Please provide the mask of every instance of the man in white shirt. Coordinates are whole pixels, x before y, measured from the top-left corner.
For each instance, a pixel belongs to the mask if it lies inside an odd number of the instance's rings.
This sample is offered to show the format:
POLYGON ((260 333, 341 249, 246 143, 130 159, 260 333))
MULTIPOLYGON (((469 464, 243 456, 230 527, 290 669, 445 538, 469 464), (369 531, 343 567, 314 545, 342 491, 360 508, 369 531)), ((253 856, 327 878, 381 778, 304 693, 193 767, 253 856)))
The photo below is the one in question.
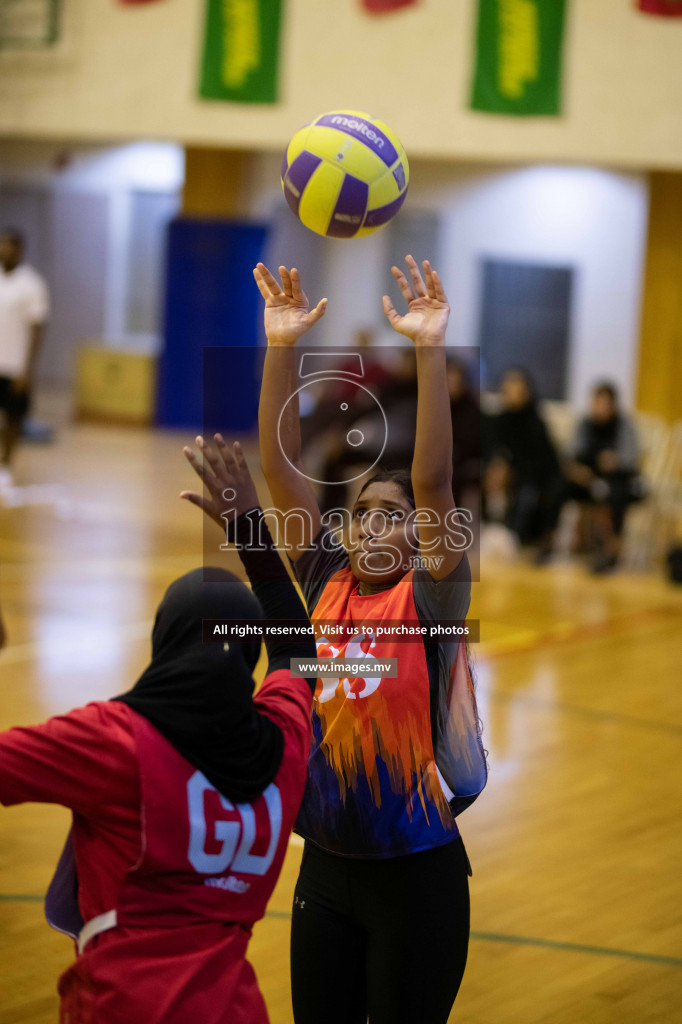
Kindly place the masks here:
POLYGON ((10 465, 15 447, 21 433, 22 421, 28 410, 30 393, 38 353, 49 308, 49 295, 45 281, 33 268, 23 262, 23 237, 17 230, 7 228, 0 231, 0 412, 4 412, 4 424, 0 441, 0 486, 11 484, 10 465))

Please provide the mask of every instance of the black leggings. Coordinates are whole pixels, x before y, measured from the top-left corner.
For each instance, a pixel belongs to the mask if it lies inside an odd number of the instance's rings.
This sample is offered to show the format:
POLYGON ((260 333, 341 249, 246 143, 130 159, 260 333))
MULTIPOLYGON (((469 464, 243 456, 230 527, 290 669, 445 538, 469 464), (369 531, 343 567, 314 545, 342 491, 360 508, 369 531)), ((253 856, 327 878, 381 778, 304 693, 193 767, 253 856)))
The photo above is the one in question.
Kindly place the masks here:
POLYGON ((328 854, 307 842, 294 898, 291 943, 292 992, 295 1024, 366 1024, 368 1015, 370 1024, 446 1024, 466 967, 469 933, 468 861, 461 838, 446 845, 407 856, 374 860, 359 860, 328 854))
POLYGON ((581 503, 596 504, 601 504, 609 507, 611 515, 611 524, 614 534, 618 537, 622 535, 626 513, 629 505, 641 499, 644 495, 641 479, 636 474, 619 471, 609 474, 603 474, 598 477, 605 484, 603 498, 599 499, 594 498, 590 489, 573 482, 567 482, 565 486, 565 500, 574 500, 581 503))

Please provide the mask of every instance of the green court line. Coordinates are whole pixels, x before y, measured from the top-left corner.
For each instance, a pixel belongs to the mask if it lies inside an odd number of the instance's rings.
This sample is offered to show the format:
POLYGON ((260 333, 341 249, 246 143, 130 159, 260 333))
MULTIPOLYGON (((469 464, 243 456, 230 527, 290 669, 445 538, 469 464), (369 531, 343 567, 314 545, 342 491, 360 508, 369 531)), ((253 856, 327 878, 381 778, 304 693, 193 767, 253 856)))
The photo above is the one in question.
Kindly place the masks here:
MULTIPOLYGON (((552 949, 557 951, 626 959, 657 964, 682 969, 682 958, 606 947, 587 945, 533 937, 480 931, 471 931, 470 936, 472 940, 505 944, 529 946, 539 948, 552 949)), ((0 902, 43 902, 44 896, 30 894, 0 894, 0 902)), ((291 916, 289 912, 271 910, 266 912, 266 918, 290 921, 291 916)))
POLYGON ((593 946, 532 937, 509 935, 486 932, 472 931, 470 935, 471 939, 483 941, 519 945, 525 945, 591 955, 622 958, 682 968, 682 958, 671 957, 663 955, 645 953, 608 947, 593 946))
MULTIPOLYGON (((479 931, 471 931, 469 937, 473 940, 518 945, 523 945, 551 949, 564 952, 573 952, 591 955, 614 957, 641 961, 682 968, 682 958, 671 957, 657 954, 651 954, 608 947, 593 946, 547 939, 479 931)), ((275 911, 266 911, 266 917, 289 920, 291 916, 289 912, 275 911)))

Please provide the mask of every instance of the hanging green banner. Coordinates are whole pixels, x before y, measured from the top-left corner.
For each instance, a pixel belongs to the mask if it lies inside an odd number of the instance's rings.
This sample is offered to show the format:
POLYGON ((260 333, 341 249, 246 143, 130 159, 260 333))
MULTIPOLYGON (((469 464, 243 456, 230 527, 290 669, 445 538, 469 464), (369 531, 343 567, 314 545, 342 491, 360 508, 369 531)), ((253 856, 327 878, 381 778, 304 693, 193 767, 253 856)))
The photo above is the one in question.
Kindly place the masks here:
POLYGON ((560 113, 561 65, 565 0, 479 0, 476 67, 471 98, 471 109, 511 115, 554 115, 560 113))
POLYGON ((279 44, 282 0, 207 0, 204 45, 199 95, 203 98, 252 103, 272 103, 277 101, 279 44))

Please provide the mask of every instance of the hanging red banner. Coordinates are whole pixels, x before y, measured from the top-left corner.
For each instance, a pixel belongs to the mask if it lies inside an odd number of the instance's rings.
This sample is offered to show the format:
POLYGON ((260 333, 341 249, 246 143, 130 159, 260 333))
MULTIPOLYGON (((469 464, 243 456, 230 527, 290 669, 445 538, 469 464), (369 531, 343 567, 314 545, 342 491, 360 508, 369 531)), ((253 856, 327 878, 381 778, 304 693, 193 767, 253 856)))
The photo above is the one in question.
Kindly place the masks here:
POLYGON ((362 0, 362 5, 367 12, 374 13, 388 13, 406 7, 415 5, 418 0, 362 0))
POLYGON ((657 15, 673 17, 675 16, 682 17, 682 0, 638 0, 638 7, 643 12, 657 15))

